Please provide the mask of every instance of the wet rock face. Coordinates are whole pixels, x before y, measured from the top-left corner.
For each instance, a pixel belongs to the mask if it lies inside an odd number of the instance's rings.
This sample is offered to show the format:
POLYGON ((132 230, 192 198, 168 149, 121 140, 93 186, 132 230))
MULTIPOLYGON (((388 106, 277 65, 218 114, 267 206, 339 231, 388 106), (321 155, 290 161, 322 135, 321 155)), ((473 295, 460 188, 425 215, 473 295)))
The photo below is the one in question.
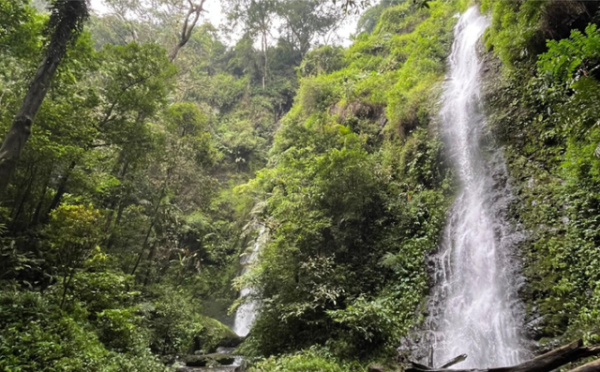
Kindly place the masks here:
POLYGON ((233 334, 228 337, 223 338, 223 340, 221 340, 217 346, 220 347, 230 348, 234 348, 240 345, 245 339, 245 337, 238 336, 238 335, 233 334))

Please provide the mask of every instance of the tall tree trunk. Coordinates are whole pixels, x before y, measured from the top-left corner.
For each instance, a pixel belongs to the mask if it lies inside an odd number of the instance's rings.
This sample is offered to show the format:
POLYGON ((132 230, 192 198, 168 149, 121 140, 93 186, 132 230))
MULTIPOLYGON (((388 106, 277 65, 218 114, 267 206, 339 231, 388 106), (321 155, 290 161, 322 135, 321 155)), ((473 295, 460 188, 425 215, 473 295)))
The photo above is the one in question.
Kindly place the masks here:
POLYGON ((156 253, 157 247, 157 241, 155 241, 152 246, 148 256, 145 277, 143 282, 143 286, 145 287, 149 284, 150 280, 152 266, 152 262, 156 253))
POLYGON ((199 4, 194 4, 192 0, 188 0, 189 8, 185 18, 179 35, 179 39, 177 43, 169 55, 169 59, 172 63, 175 60, 178 54, 182 47, 184 47, 191 37, 193 30, 197 23, 200 16, 200 13, 204 10, 203 7, 205 0, 200 0, 199 4))
POLYGON ((123 189, 122 184, 125 176, 129 167, 129 162, 124 159, 123 152, 121 152, 120 159, 122 166, 117 178, 121 184, 119 192, 119 196, 116 198, 112 198, 107 204, 106 208, 108 212, 105 224, 105 232, 110 233, 115 212, 114 207, 121 204, 123 197, 122 193, 123 189))
POLYGON ((28 164, 25 172, 25 176, 21 183, 15 185, 17 192, 14 197, 14 199, 12 202, 12 206, 9 215, 13 216, 13 220, 16 213, 17 208, 18 205, 17 200, 19 197, 19 191, 23 190, 24 189, 30 174, 31 168, 33 167, 33 163, 29 163, 31 164, 28 164))
POLYGON ((51 179, 52 170, 50 170, 46 178, 42 191, 39 201, 35 209, 33 216, 32 216, 28 227, 31 227, 37 225, 39 218, 39 216, 43 207, 44 202, 48 187, 49 184, 51 179))
POLYGON ((113 245, 115 241, 116 237, 116 232, 114 227, 119 226, 123 213, 125 206, 125 201, 123 196, 119 201, 117 215, 109 236, 106 243, 106 249, 109 250, 113 245))
POLYGON ((49 22, 53 32, 43 60, 30 84, 29 88, 20 108, 0 148, 0 195, 4 193, 14 172, 24 146, 30 136, 32 124, 46 95, 52 79, 58 67, 66 52, 69 42, 76 39, 84 21, 89 15, 86 0, 55 0, 49 22))
POLYGON ((67 183, 76 165, 76 161, 72 161, 69 166, 69 167, 61 179, 59 186, 53 199, 49 207, 48 211, 46 215, 47 216, 55 209, 59 206, 61 200, 63 195, 65 194, 66 190, 67 183))
POLYGON ((15 214, 14 215, 11 230, 15 231, 18 224, 19 217, 20 217, 23 210, 26 202, 29 198, 31 191, 32 186, 36 177, 35 167, 33 167, 31 176, 29 179, 28 185, 20 202, 17 210, 15 214))
POLYGON ((145 252, 149 242, 149 238, 152 231, 158 219, 159 210, 160 208, 161 202, 165 194, 168 182, 168 176, 164 181, 158 200, 153 212, 153 216, 149 227, 147 231, 141 248, 134 266, 131 272, 131 275, 134 275, 138 267, 142 260, 144 253, 145 252))
POLYGON ((267 35, 267 31, 263 29, 262 35, 262 39, 261 43, 263 48, 264 57, 263 76, 262 81, 262 85, 263 89, 265 88, 268 71, 268 60, 267 35))

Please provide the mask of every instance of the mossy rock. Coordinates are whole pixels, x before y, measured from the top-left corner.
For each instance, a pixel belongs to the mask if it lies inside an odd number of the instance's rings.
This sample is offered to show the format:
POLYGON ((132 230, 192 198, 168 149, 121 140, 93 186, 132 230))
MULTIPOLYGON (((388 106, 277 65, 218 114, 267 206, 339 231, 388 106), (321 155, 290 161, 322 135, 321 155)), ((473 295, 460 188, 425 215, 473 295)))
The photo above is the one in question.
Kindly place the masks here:
POLYGON ((216 351, 217 347, 237 347, 243 340, 228 327, 217 320, 209 317, 202 317, 202 331, 196 335, 195 340, 194 351, 202 349, 208 352, 212 352, 216 351))
POLYGON ((240 345, 240 344, 246 339, 235 334, 231 334, 233 335, 229 335, 221 340, 217 346, 218 347, 234 348, 240 345))
POLYGON ((186 366, 191 367, 202 367, 220 365, 230 365, 234 363, 235 359, 232 355, 227 354, 213 353, 215 354, 197 355, 191 355, 181 356, 180 359, 186 366))

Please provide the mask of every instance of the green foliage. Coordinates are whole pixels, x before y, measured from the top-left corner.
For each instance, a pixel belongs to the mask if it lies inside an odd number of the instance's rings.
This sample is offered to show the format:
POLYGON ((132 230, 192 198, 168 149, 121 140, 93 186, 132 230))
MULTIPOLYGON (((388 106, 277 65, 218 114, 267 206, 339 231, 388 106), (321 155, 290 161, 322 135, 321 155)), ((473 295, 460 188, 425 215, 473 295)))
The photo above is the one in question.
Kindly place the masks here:
POLYGON ((99 339, 108 349, 120 352, 134 352, 139 350, 145 348, 148 343, 148 335, 141 329, 142 317, 136 314, 137 308, 128 308, 118 309, 106 309, 97 313, 97 331, 99 339))
POLYGON ((73 262, 81 263, 90 253, 99 239, 98 225, 99 211, 94 209, 90 206, 72 205, 63 205, 50 213, 50 220, 45 232, 52 250, 56 255, 60 265, 67 266, 77 266, 73 262))
POLYGON ((530 234, 521 246, 527 283, 524 291, 531 317, 537 317, 541 320, 533 336, 545 342, 582 337, 588 342, 596 342, 600 319, 597 313, 597 293, 600 268, 597 261, 600 228, 597 210, 600 198, 597 191, 600 184, 600 160, 597 155, 600 133, 597 126, 598 111, 596 102, 599 97, 597 68, 599 63, 600 43, 596 24, 588 24, 591 19, 583 15, 572 16, 592 5, 579 2, 559 4, 529 1, 520 3, 493 2, 493 19, 488 41, 510 72, 496 79, 495 86, 490 86, 492 95, 503 95, 499 102, 490 99, 495 129, 507 144, 509 167, 515 180, 520 203, 514 206, 513 214, 530 234), (538 45, 540 35, 551 35, 555 39, 547 41, 545 53, 538 45), (548 19, 561 10, 561 21, 549 25, 548 19), (537 61, 536 75, 532 76, 531 61, 537 61))
POLYGON ((546 40, 558 40, 568 37, 572 29, 578 29, 582 31, 589 22, 591 17, 598 9, 598 3, 582 1, 556 2, 532 1, 508 2, 486 0, 482 2, 482 11, 492 11, 492 24, 486 32, 486 45, 493 50, 509 70, 518 67, 520 72, 525 72, 527 67, 520 64, 530 65, 535 62, 538 55, 546 51, 546 40))
POLYGON ((154 301, 148 309, 151 313, 152 319, 152 336, 151 345, 152 349, 163 354, 190 353, 194 351, 194 338, 198 333, 202 331, 202 324, 194 319, 188 318, 194 315, 194 301, 178 292, 171 291, 161 293, 158 301, 154 301))
MULTIPOLYGON (((40 111, 12 183, 0 206, 0 296, 36 296, 40 304, 29 307, 3 300, 1 310, 14 309, 2 316, 0 370, 164 371, 156 356, 162 353, 191 353, 200 349, 213 350, 221 343, 236 337, 226 326, 208 315, 230 323, 226 310, 238 294, 230 285, 237 272, 241 230, 252 201, 231 192, 234 186, 248 179, 253 170, 263 166, 275 124, 292 100, 296 80, 295 67, 299 61, 289 63, 285 52, 269 50, 273 55, 273 80, 279 83, 271 89, 261 89, 254 85, 261 76, 237 70, 233 59, 259 55, 250 42, 245 56, 224 45, 211 25, 199 26, 174 65, 165 54, 171 45, 172 14, 162 14, 160 23, 146 19, 129 22, 127 14, 93 19, 90 33, 84 31, 63 59, 40 111), (246 134, 238 137, 238 122, 246 134)), ((39 64, 44 43, 49 43, 48 15, 38 13, 24 2, 0 1, 0 63, 0 131, 5 132, 12 122, 30 78, 39 64)), ((54 1, 55 9, 70 8, 70 2, 54 1)), ((61 22, 55 15, 50 26, 61 22)), ((136 4, 121 3, 125 8, 136 4)))
POLYGON ((300 87, 298 95, 298 102, 299 100, 306 114, 310 114, 314 110, 323 111, 339 99, 339 91, 335 85, 331 83, 330 79, 323 79, 316 77, 318 78, 308 78, 303 81, 300 87))
POLYGON ((3 291, 0 298, 0 352, 0 369, 8 371, 33 370, 40 371, 96 371, 101 372, 132 371, 164 371, 164 367, 146 350, 142 350, 137 354, 114 354, 105 348, 94 333, 82 326, 81 319, 74 318, 63 313, 37 293, 23 292, 3 291))
POLYGON ((254 372, 305 372, 361 372, 365 370, 357 364, 351 364, 334 359, 324 350, 312 348, 290 355, 288 355, 277 358, 273 357, 263 360, 255 364, 250 370, 254 372))
MULTIPOLYGON (((431 2, 429 10, 407 2, 388 9, 371 35, 362 34, 345 53, 341 70, 327 72, 319 63, 322 58, 330 58, 331 49, 320 49, 310 53, 299 71, 302 77, 296 104, 283 119, 272 150, 271 167, 260 171, 255 179, 241 189, 264 201, 263 223, 269 230, 269 242, 262 248, 257 267, 243 277, 240 284, 253 285, 258 290, 261 301, 260 313, 243 348, 246 353, 265 356, 294 352, 316 345, 326 347, 333 356, 346 359, 370 359, 392 355, 401 338, 419 321, 418 308, 427 290, 426 255, 436 247, 450 197, 449 175, 441 157, 442 146, 430 119, 435 113, 433 101, 443 76, 457 4, 431 2)), ((325 359, 300 355, 269 359, 256 368, 299 368, 306 361, 306 368, 332 368, 325 359)))
POLYGON ((492 23, 490 27, 486 32, 486 42, 489 47, 493 45, 494 50, 504 64, 510 67, 516 61, 530 58, 530 54, 535 54, 531 44, 539 33, 539 24, 542 10, 545 5, 544 2, 529 1, 519 2, 484 1, 482 5, 482 11, 491 10, 492 16, 492 23))
MULTIPOLYGON (((199 25, 174 64, 167 59, 180 13, 140 7, 138 2, 111 2, 113 13, 96 19, 69 51, 43 105, 0 215, 0 370, 77 371, 162 371, 157 355, 214 351, 218 345, 237 338, 226 325, 232 318, 225 313, 239 293, 231 285, 239 270, 239 256, 246 248, 250 234, 241 234, 249 218, 264 225, 268 236, 254 268, 236 281, 236 286, 253 285, 261 301, 260 314, 241 350, 251 356, 266 357, 253 365, 255 371, 362 371, 367 360, 391 360, 399 343, 422 319, 421 309, 429 287, 425 259, 437 246, 454 185, 444 158, 435 116, 457 13, 469 5, 467 1, 383 1, 366 12, 359 25, 362 31, 348 49, 318 45, 316 40, 338 22, 342 13, 329 1, 234 1, 246 34, 232 47, 225 45, 213 25, 199 25), (273 16, 281 21, 278 40, 267 39, 273 16), (135 15, 147 9, 151 21, 135 15)), ((531 315, 542 318, 536 338, 583 337, 588 342, 598 342, 599 317, 600 175, 598 116, 600 35, 591 17, 599 8, 596 2, 482 1, 493 18, 485 43, 503 61, 503 73, 487 91, 493 128, 503 141, 518 199, 510 213, 530 233, 522 243, 526 296, 531 315)), ((0 0, 0 128, 7 130, 48 36, 42 30, 48 18, 23 3, 0 0)))
POLYGON ((218 321, 199 314, 197 309, 201 306, 196 300, 182 291, 178 291, 157 287, 148 302, 142 303, 139 310, 144 313, 149 323, 150 345, 152 350, 163 355, 176 354, 191 354, 198 349, 207 352, 214 352, 219 344, 226 340, 235 339, 235 334, 227 327, 218 321))
POLYGON ((549 79, 554 83, 563 83, 569 86, 582 78, 593 74, 600 60, 600 35, 595 24, 590 24, 585 31, 585 35, 578 31, 573 31, 569 39, 565 39, 558 41, 548 41, 548 51, 540 56, 538 64, 539 71, 549 75, 549 79))
POLYGON ((343 49, 340 47, 334 47, 326 45, 316 49, 312 50, 303 58, 302 62, 298 68, 298 74, 302 77, 312 76, 331 73, 342 68, 344 63, 343 58, 343 49))
POLYGON ((357 31, 370 33, 374 30, 383 12, 389 7, 394 6, 406 1, 407 0, 380 0, 379 3, 369 8, 362 14, 357 23, 357 31))
POLYGON ((100 313, 107 309, 115 309, 128 308, 134 305, 139 299, 140 293, 133 289, 134 281, 132 276, 123 274, 98 265, 96 261, 103 260, 97 256, 107 256, 101 252, 97 251, 86 263, 88 270, 77 273, 72 280, 73 292, 74 299, 85 307, 90 314, 100 313))
POLYGON ((328 311, 328 315, 337 323, 344 327, 343 336, 338 340, 332 340, 328 345, 338 354, 345 355, 348 359, 354 355, 347 352, 356 353, 365 347, 371 348, 375 345, 382 346, 396 342, 406 329, 401 328, 402 321, 401 317, 402 311, 400 310, 404 304, 400 301, 395 301, 389 297, 385 297, 378 299, 368 301, 363 297, 359 297, 342 310, 334 310, 328 311))

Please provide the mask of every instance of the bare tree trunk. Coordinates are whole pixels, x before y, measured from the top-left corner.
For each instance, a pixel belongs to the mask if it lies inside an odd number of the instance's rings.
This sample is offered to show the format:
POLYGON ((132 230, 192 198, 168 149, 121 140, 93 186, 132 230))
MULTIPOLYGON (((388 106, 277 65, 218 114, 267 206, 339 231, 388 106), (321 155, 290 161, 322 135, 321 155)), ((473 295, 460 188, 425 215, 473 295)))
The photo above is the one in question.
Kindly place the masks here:
POLYGON ((24 206, 30 194, 32 186, 36 177, 35 167, 33 167, 31 176, 27 185, 27 187, 21 200, 18 207, 16 212, 14 215, 11 230, 15 230, 17 226, 19 217, 20 217, 22 212, 23 212, 24 206))
POLYGON ((66 191, 66 187, 69 179, 73 170, 75 169, 76 165, 76 161, 72 161, 64 175, 62 177, 59 186, 46 214, 46 218, 52 211, 58 207, 62 199, 62 198, 66 191))
POLYGON ((156 253, 157 247, 157 242, 155 241, 152 246, 147 259, 147 264, 145 276, 143 284, 144 288, 145 287, 149 284, 152 266, 152 262, 156 253))
MULTIPOLYGON (((106 233, 110 233, 115 212, 115 206, 120 205, 123 198, 122 191, 122 186, 121 190, 119 197, 115 199, 109 201, 106 208, 109 212, 108 212, 105 224, 105 229, 104 229, 106 233)), ((123 164, 117 178, 122 185, 122 183, 129 168, 129 163, 121 154, 120 159, 121 163, 123 164)))
POLYGON ((204 10, 203 7, 205 0, 200 0, 200 3, 197 5, 192 2, 192 0, 188 0, 189 8, 183 23, 178 42, 173 49, 169 55, 170 62, 173 62, 176 58, 183 45, 184 47, 191 37, 193 29, 197 23, 200 16, 200 13, 204 10))
POLYGON ((134 275, 143 257, 144 252, 145 252, 149 242, 149 238, 152 231, 157 221, 161 202, 165 194, 167 186, 168 180, 168 176, 164 182, 156 205, 154 209, 153 214, 152 220, 150 225, 145 236, 143 243, 134 266, 131 272, 131 275, 134 275))
POLYGON ((73 267, 69 272, 64 274, 63 281, 63 290, 62 297, 60 305, 60 308, 63 309, 66 302, 66 297, 71 283, 75 273, 75 269, 73 267))
POLYGON ((124 197, 121 197, 118 204, 118 208, 116 218, 112 228, 109 236, 106 242, 106 249, 108 250, 112 247, 115 242, 116 238, 116 234, 115 227, 119 226, 123 213, 125 206, 125 202, 124 197))
POLYGON ((48 187, 48 186, 50 182, 52 170, 50 170, 47 175, 46 180, 44 184, 40 198, 33 215, 29 223, 29 227, 31 227, 37 225, 38 221, 44 202, 48 187))
POLYGON ((0 148, 0 194, 4 193, 9 183, 23 149, 31 133, 31 126, 47 93, 51 81, 58 67, 66 52, 68 44, 77 37, 83 22, 88 16, 87 4, 85 0, 56 0, 50 19, 50 25, 53 29, 51 40, 46 50, 45 56, 30 85, 26 95, 9 131, 4 139, 0 148))
POLYGON ((268 71, 268 58, 267 51, 267 39, 266 30, 263 30, 262 35, 262 43, 264 55, 263 77, 262 82, 262 86, 263 90, 265 88, 268 71))

